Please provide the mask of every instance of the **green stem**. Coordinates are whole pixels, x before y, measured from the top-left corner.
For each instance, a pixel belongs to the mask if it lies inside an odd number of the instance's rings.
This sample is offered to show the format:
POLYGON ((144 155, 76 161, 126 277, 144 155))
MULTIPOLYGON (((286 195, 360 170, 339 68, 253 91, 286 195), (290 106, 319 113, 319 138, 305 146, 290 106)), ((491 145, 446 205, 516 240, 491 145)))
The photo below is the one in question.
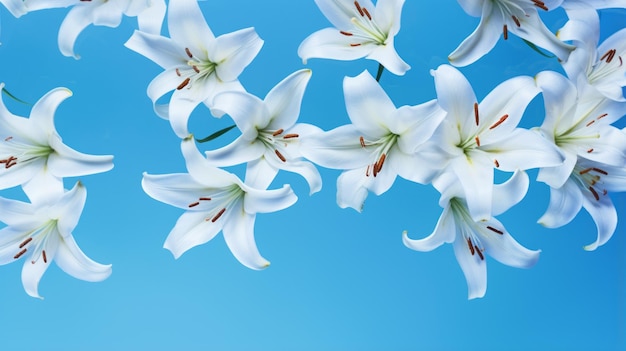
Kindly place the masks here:
POLYGON ((202 143, 210 141, 215 139, 226 133, 232 129, 236 127, 236 125, 232 125, 217 131, 206 137, 201 139, 196 139, 197 143, 202 143))
POLYGON ((23 104, 30 105, 29 103, 22 100, 18 98, 12 94, 7 90, 3 87, 1 91, 12 99, 18 102, 23 104))
POLYGON ((385 68, 384 67, 382 64, 379 64, 377 73, 376 77, 376 81, 379 82, 383 72, 385 68))

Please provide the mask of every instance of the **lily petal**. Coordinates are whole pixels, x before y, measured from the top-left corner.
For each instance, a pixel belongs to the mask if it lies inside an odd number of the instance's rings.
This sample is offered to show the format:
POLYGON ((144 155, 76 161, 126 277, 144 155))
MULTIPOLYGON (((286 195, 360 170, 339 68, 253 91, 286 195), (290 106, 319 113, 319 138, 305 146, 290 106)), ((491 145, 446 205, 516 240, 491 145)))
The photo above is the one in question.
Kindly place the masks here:
POLYGON ((100 264, 92 260, 84 254, 82 250, 78 247, 72 235, 70 235, 62 239, 59 245, 55 257, 56 264, 66 273, 78 279, 91 282, 96 282, 104 280, 109 277, 112 272, 111 265, 106 265, 100 264))
POLYGON ((237 260, 244 265, 249 268, 257 270, 263 269, 268 267, 270 263, 260 255, 254 237, 254 230, 255 216, 244 212, 234 207, 233 211, 238 214, 236 218, 232 218, 225 223, 223 231, 225 241, 230 250, 237 260))

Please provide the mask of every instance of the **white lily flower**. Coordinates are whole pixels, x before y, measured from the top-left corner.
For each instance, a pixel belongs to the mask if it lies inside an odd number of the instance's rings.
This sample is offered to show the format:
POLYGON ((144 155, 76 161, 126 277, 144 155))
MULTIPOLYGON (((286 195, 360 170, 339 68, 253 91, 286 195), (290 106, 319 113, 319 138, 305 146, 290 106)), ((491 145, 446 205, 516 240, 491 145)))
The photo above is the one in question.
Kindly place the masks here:
POLYGON ((600 21, 595 9, 585 2, 574 2, 570 6, 577 5, 573 8, 569 8, 568 14, 576 19, 569 20, 566 25, 558 31, 558 37, 563 40, 571 40, 577 45, 577 49, 571 54, 568 60, 562 63, 564 69, 571 80, 576 83, 580 94, 589 87, 606 98, 618 101, 626 101, 623 92, 623 88, 626 84, 626 35, 626 28, 613 34, 598 45, 600 34, 600 21))
POLYGON ((113 28, 120 26, 122 16, 137 17, 139 30, 156 34, 160 33, 163 20, 165 15, 166 7, 164 0, 24 0, 24 3, 29 11, 33 11, 45 9, 72 7, 61 24, 58 35, 58 45, 62 54, 69 57, 80 58, 74 51, 75 40, 88 25, 105 26, 113 28))
POLYGON ((576 88, 570 80, 555 72, 546 71, 538 73, 535 79, 537 84, 542 91, 546 113, 544 121, 539 130, 544 137, 560 149, 565 158, 564 163, 557 167, 541 168, 537 179, 555 188, 561 187, 570 176, 577 162, 579 156, 596 162, 613 166, 623 166, 626 162, 626 136, 617 128, 611 124, 626 114, 626 103, 592 97, 588 99, 584 96, 579 96, 576 88))
POLYGON ((491 215, 492 198, 491 193, 494 176, 494 169, 510 172, 534 168, 560 165, 563 160, 556 147, 536 133, 517 127, 527 105, 539 92, 532 77, 522 76, 510 79, 497 86, 479 104, 469 82, 455 67, 444 65, 431 72, 435 79, 435 84, 439 105, 448 113, 445 118, 428 143, 432 152, 438 153, 440 174, 453 173, 462 185, 469 212, 476 221, 489 219, 491 215))
POLYGON ((181 147, 189 173, 158 175, 144 174, 142 185, 145 192, 154 199, 185 210, 168 236, 164 245, 177 258, 191 248, 209 241, 222 231, 226 243, 233 254, 242 264, 252 269, 262 269, 268 267, 270 263, 259 254, 254 238, 254 224, 257 213, 265 213, 278 211, 287 208, 296 202, 297 198, 288 184, 277 190, 260 190, 246 185, 234 175, 211 165, 198 151, 191 136, 182 140, 181 147))
POLYGON ((370 0, 353 1, 349 0, 314 0, 322 12, 335 27, 323 29, 312 34, 301 43, 298 49, 298 54, 305 64, 309 58, 325 58, 339 60, 353 60, 365 58, 377 61, 393 74, 402 75, 411 67, 398 56, 394 46, 394 38, 400 30, 400 22, 402 7, 405 0, 378 0, 375 7, 370 0))
POLYGON ((381 87, 368 72, 366 71, 355 77, 345 77, 343 84, 346 108, 352 124, 341 126, 330 131, 309 136, 302 144, 302 151, 304 156, 320 166, 345 170, 338 179, 337 203, 342 208, 351 207, 360 212, 369 190, 379 195, 388 190, 392 185, 397 175, 409 180, 426 184, 432 176, 424 166, 417 152, 417 148, 428 139, 444 117, 444 113, 434 100, 415 106, 403 106, 397 109, 381 87))
POLYGON ((546 118, 540 129, 541 134, 560 148, 566 159, 561 166, 540 169, 537 179, 548 184, 550 188, 550 205, 545 214, 539 219, 539 223, 550 228, 559 227, 569 223, 583 207, 589 212, 597 226, 597 241, 584 247, 591 251, 607 242, 615 230, 617 223, 617 213, 608 195, 608 191, 626 191, 626 136, 623 131, 610 124, 626 114, 626 103, 607 99, 585 99, 577 95, 577 91, 574 85, 564 77, 554 72, 540 72, 536 78, 537 84, 543 91, 546 113, 546 118))
MULTIPOLYGON (((57 88, 50 91, 34 104, 29 118, 14 115, 8 111, 0 97, 0 189, 5 189, 19 185, 23 186, 25 192, 33 202, 46 197, 59 197, 63 192, 62 178, 92 174, 110 170, 113 166, 112 160, 114 156, 97 156, 84 154, 71 149, 63 143, 54 126, 54 115, 59 104, 68 97, 72 95, 71 91, 65 88, 57 88)), ((1 89, 5 84, 0 84, 1 89)))
POLYGON ((208 26, 196 0, 173 0, 169 2, 168 17, 169 38, 136 30, 124 46, 150 59, 166 70, 151 81, 146 92, 153 102, 155 112, 162 118, 169 119, 174 132, 183 139, 188 135, 187 124, 189 116, 198 104, 203 103, 210 107, 214 96, 221 92, 230 91, 245 91, 238 78, 243 69, 250 63, 261 49, 263 42, 253 28, 247 28, 223 35, 216 38, 208 26), (173 92, 169 104, 157 104, 157 100, 172 90, 173 92))
POLYGON ((506 41, 509 32, 553 53, 561 60, 566 60, 569 54, 574 48, 558 39, 543 23, 538 13, 537 9, 544 11, 552 10, 560 5, 563 0, 457 0, 465 12, 472 16, 481 17, 481 21, 475 31, 460 44, 448 57, 450 63, 456 66, 466 66, 476 61, 489 52, 497 43, 501 33, 506 41))
POLYGON ((51 262, 55 261, 58 267, 68 274, 78 279, 93 282, 101 281, 107 278, 111 273, 111 265, 103 265, 93 261, 82 252, 75 242, 72 232, 77 224, 83 209, 86 198, 86 190, 79 181, 72 189, 52 201, 33 204, 7 199, 0 197, 0 220, 8 225, 0 230, 0 265, 8 264, 16 261, 22 257, 26 258, 22 270, 22 281, 24 288, 28 295, 40 298, 38 291, 38 283, 51 262))
POLYGON ((558 188, 550 187, 550 201, 548 209, 537 223, 549 228, 557 228, 567 224, 584 208, 591 216, 597 227, 597 238, 595 242, 584 246, 585 250, 591 251, 604 244, 611 238, 617 226, 618 217, 614 204, 609 196, 609 192, 621 192, 626 191, 626 168, 607 165, 579 157, 570 175, 564 184, 558 188))
POLYGON ((24 0, 0 0, 0 4, 2 4, 14 17, 18 18, 27 13, 29 11, 28 10, 24 4, 24 0))
MULTIPOLYGON (((463 190, 455 178, 447 175, 445 180, 440 179, 445 185, 440 201, 443 211, 433 232, 425 238, 417 240, 409 238, 407 231, 403 231, 403 243, 409 248, 421 252, 431 251, 445 243, 452 243, 456 258, 465 276, 468 287, 468 300, 485 296, 487 285, 486 254, 500 262, 509 266, 520 268, 530 268, 536 263, 539 257, 540 250, 534 251, 521 246, 509 233, 500 221, 492 217, 482 221, 475 221, 470 214, 465 200, 463 196, 463 190)), ((525 196, 528 186, 528 177, 524 171, 518 171, 508 181, 502 184, 495 185, 493 190, 494 216, 504 212, 517 203, 525 196)))
POLYGON ((244 92, 223 92, 214 97, 212 112, 217 115, 225 113, 231 116, 243 134, 233 142, 222 148, 206 152, 206 157, 214 166, 221 167, 247 163, 246 185, 266 190, 280 169, 300 174, 307 180, 311 193, 320 191, 322 183, 321 176, 313 164, 303 160, 299 150, 300 137, 319 131, 317 127, 306 124, 295 124, 300 112, 301 102, 311 74, 311 70, 305 69, 293 73, 276 85, 263 100, 244 92))

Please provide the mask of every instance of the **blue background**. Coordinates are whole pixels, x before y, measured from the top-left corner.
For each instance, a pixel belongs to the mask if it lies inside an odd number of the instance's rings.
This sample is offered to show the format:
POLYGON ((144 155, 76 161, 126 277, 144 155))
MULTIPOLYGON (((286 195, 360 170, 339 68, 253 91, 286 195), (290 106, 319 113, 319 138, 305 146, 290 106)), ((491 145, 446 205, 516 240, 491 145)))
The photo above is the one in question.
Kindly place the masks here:
MULTIPOLYGON (((596 228, 584 210, 567 226, 549 231, 535 223, 547 207, 548 187, 534 181, 525 200, 499 218, 520 243, 529 248, 543 250, 538 264, 530 270, 513 269, 488 258, 488 290, 485 298, 468 301, 466 283, 449 244, 427 254, 409 250, 401 243, 401 232, 407 228, 414 238, 430 234, 441 212, 434 188, 398 179, 393 188, 379 197, 369 195, 363 213, 337 207, 335 200, 337 170, 321 170, 324 182, 322 192, 309 197, 306 183, 297 176, 281 173, 272 186, 291 183, 300 200, 285 211, 257 216, 255 232, 258 248, 273 265, 261 272, 249 270, 235 260, 220 235, 207 244, 190 250, 176 261, 161 245, 182 211, 153 200, 143 193, 140 184, 143 171, 155 174, 186 172, 177 139, 167 122, 155 116, 146 93, 147 84, 163 69, 123 45, 137 24, 135 18, 126 18, 118 29, 90 26, 79 36, 75 49, 82 59, 62 57, 57 47, 57 31, 68 9, 33 12, 17 19, 1 8, 0 79, 11 93, 32 104, 53 87, 68 86, 75 95, 62 103, 55 117, 58 131, 68 145, 84 153, 114 155, 115 168, 109 172, 80 178, 88 190, 87 204, 73 235, 84 252, 97 262, 114 264, 111 278, 96 284, 74 279, 52 265, 39 284, 44 301, 28 297, 20 282, 21 262, 0 267, 0 349, 31 350, 503 350, 617 350, 626 348, 625 227, 621 221, 611 241, 592 253, 581 248, 595 240, 596 228)), ((253 25, 266 43, 258 56, 239 78, 249 92, 262 97, 288 74, 303 67, 312 68, 313 74, 304 98, 300 120, 329 129, 348 123, 341 86, 344 75, 355 76, 367 68, 374 75, 378 63, 367 60, 347 62, 313 59, 304 67, 296 48, 308 34, 330 25, 312 1, 279 1, 213 0, 200 3, 210 28, 218 35, 253 25)), ((404 6, 401 31, 396 38, 396 50, 413 68, 402 78, 385 72, 380 83, 396 105, 414 105, 436 98, 430 70, 445 62, 447 55, 478 25, 478 19, 467 16, 455 0, 409 1, 404 6)), ((540 56, 512 34, 507 41, 500 41, 494 50, 473 65, 460 69, 473 85, 479 100, 504 79, 523 74, 533 75, 544 69, 561 70, 556 60, 540 56)), ((193 113, 189 127, 196 135, 206 135, 230 124, 227 118, 213 119, 203 106, 193 113)), ((625 26, 626 9, 601 11, 603 38, 625 26)), ((522 126, 531 127, 541 124, 543 113, 540 95, 528 107, 522 126)), ((541 14, 553 31, 566 23, 563 10, 541 14)), ((11 112, 27 117, 31 108, 3 96, 11 112)), ((624 194, 612 194, 619 215, 623 217, 626 205, 624 194)), ((238 132, 232 131, 204 148, 220 146, 235 138, 238 132)), ((25 199, 20 189, 1 190, 0 196, 25 199)), ((79 179, 66 179, 66 187, 71 187, 79 179)))

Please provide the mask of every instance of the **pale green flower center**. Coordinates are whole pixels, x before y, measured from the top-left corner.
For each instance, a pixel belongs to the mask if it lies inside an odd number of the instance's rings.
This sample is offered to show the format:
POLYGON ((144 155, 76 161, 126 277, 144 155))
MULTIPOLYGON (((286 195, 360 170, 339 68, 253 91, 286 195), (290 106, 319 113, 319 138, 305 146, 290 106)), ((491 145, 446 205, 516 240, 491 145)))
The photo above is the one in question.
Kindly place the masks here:
POLYGON ((390 133, 374 141, 366 139, 362 135, 359 141, 362 148, 367 149, 371 152, 371 162, 366 169, 366 177, 372 176, 376 177, 381 170, 388 155, 390 150, 396 143, 399 135, 392 133, 390 133))
POLYGON ((287 152, 282 152, 279 150, 284 150, 286 148, 292 143, 298 141, 299 134, 293 133, 284 133, 284 129, 280 128, 280 129, 273 131, 259 130, 257 140, 264 144, 266 148, 273 149, 276 156, 279 160, 283 162, 287 162, 287 159, 284 154, 287 152))
POLYGON ((205 221, 210 221, 214 223, 220 218, 237 203, 242 200, 246 193, 238 184, 232 184, 224 188, 206 189, 206 193, 195 201, 189 204, 188 207, 191 210, 205 211, 207 214, 205 221))
POLYGON ((5 138, 0 147, 0 165, 4 164, 5 169, 9 169, 19 163, 24 164, 39 158, 46 158, 56 151, 48 145, 26 143, 20 138, 10 136, 5 138))
POLYGON ((346 36, 352 37, 356 40, 350 46, 359 46, 365 44, 373 43, 377 45, 385 45, 388 37, 388 33, 380 28, 373 18, 369 10, 358 3, 358 1, 354 1, 355 10, 356 16, 351 18, 351 22, 355 26, 354 30, 348 31, 340 31, 340 33, 346 36))
POLYGON ((208 59, 201 59, 193 55, 189 48, 185 48, 186 55, 190 58, 187 62, 187 66, 182 68, 176 68, 176 74, 183 79, 176 89, 181 90, 186 87, 190 87, 199 80, 203 80, 214 74, 217 64, 208 59))
POLYGON ((22 240, 18 247, 18 252, 14 255, 14 259, 18 259, 29 251, 31 251, 31 263, 34 264, 41 258, 46 265, 48 261, 45 249, 47 242, 51 236, 57 233, 57 220, 50 219, 35 228, 24 233, 17 239, 22 240))
POLYGON ((577 183, 580 188, 588 191, 592 194, 596 201, 600 201, 600 196, 604 196, 608 194, 608 191, 601 187, 604 185, 604 181, 602 180, 602 176, 607 176, 609 173, 602 169, 597 167, 593 167, 583 168, 581 165, 577 164, 574 168, 570 177, 577 183))

